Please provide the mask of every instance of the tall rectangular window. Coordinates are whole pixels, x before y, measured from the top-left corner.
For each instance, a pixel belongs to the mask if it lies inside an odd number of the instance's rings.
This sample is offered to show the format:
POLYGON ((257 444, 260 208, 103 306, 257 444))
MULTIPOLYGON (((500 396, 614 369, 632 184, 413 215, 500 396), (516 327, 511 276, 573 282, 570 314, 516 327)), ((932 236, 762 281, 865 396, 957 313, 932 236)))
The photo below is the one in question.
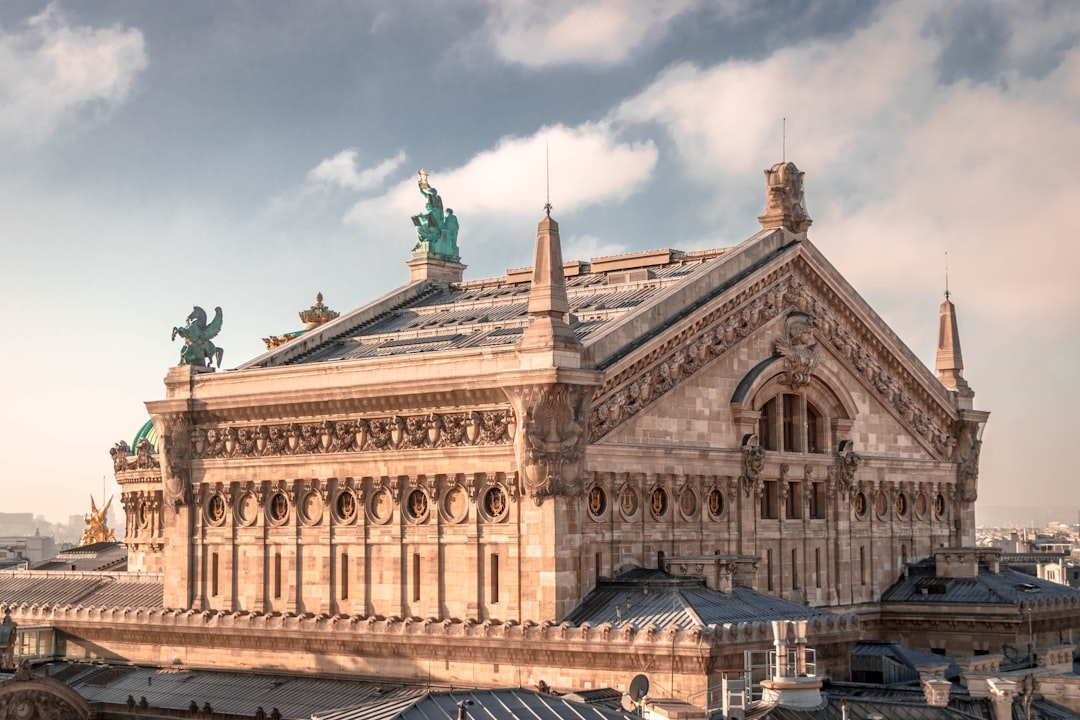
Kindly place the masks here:
POLYGON ((786 518, 791 519, 799 519, 802 515, 802 486, 801 482, 788 482, 788 490, 786 500, 786 518))
POLYGON ((792 589, 797 590, 801 588, 798 556, 798 549, 794 547, 791 551, 792 579, 792 589))
POLYGON ((412 557, 413 561, 412 566, 413 595, 412 596, 413 602, 419 602, 421 593, 421 567, 420 554, 414 553, 412 557))
POLYGON ((218 595, 219 563, 218 553, 213 551, 211 558, 211 595, 215 597, 218 595))
POLYGON ((759 423, 759 441, 761 446, 767 450, 777 450, 775 441, 776 437, 772 424, 775 414, 775 398, 762 405, 759 423))
POLYGON ((280 598, 282 593, 282 558, 280 552, 275 552, 274 559, 273 586, 273 598, 280 598))
POLYGON ((782 396, 782 446, 781 450, 787 452, 793 452, 797 451, 795 436, 795 403, 797 396, 786 394, 782 396))
POLYGON ((860 546, 859 553, 860 551, 860 584, 865 585, 867 581, 866 551, 865 546, 860 546))
POLYGON ((341 598, 343 600, 347 600, 349 595, 349 556, 347 552, 343 552, 341 555, 340 564, 340 576, 341 598))
POLYGON ((773 559, 773 554, 771 549, 766 549, 766 561, 767 587, 768 591, 774 591, 774 586, 773 559))
POLYGON ((595 555, 595 576, 597 583, 601 576, 602 564, 602 553, 598 552, 595 555))
POLYGON ((815 585, 818 590, 822 587, 821 566, 821 553, 820 548, 815 548, 814 552, 815 560, 815 585))
POLYGON ((824 451, 819 437, 820 421, 820 416, 814 407, 810 403, 806 403, 806 410, 807 444, 808 442, 807 452, 812 453, 820 453, 824 451))
POLYGON ((776 519, 778 516, 778 487, 779 481, 773 480, 765 480, 763 484, 760 510, 762 519, 776 519))
POLYGON ((813 482, 811 486, 810 499, 810 517, 814 519, 824 519, 825 515, 824 482, 813 482))
POLYGON ((490 602, 494 604, 499 602, 499 555, 494 553, 490 557, 490 602))

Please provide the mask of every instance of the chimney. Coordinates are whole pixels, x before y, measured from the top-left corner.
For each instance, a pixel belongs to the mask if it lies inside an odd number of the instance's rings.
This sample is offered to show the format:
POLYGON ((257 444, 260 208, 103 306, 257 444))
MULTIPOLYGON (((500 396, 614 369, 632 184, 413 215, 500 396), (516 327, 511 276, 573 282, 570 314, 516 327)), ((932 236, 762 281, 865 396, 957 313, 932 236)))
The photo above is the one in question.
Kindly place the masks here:
POLYGON ((987 681, 994 711, 995 720, 1012 720, 1013 716, 1012 709, 1014 701, 1017 695, 1017 682, 1013 680, 1006 680, 990 677, 987 681))
POLYGON ((923 688, 927 704, 933 707, 946 707, 949 702, 949 698, 952 686, 952 683, 942 678, 934 678, 923 681, 923 688))

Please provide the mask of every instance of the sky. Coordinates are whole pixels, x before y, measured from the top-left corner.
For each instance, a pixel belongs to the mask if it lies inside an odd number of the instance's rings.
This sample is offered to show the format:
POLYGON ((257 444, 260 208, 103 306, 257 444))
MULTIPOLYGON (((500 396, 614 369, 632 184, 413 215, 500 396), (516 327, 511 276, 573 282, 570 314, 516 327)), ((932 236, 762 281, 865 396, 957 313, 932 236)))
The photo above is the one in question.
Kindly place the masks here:
POLYGON ((0 4, 0 300, 6 349, 0 364, 0 512, 34 512, 55 521, 89 510, 89 495, 116 492, 108 449, 131 438, 148 417, 143 402, 163 397, 163 377, 181 351, 169 334, 195 306, 223 308, 224 367, 233 367, 264 352, 261 338, 301 328, 297 315, 322 292, 329 307, 345 312, 407 282, 420 167, 460 219, 459 243, 466 279, 493 277, 530 264, 536 226, 550 197, 568 260, 667 247, 689 250, 735 245, 755 232, 764 203, 764 169, 786 157, 804 171, 811 240, 931 369, 947 267, 975 407, 993 412, 984 435, 977 520, 1002 507, 1021 516, 1034 506, 1060 507, 1062 520, 1077 521, 1080 499, 1070 452, 1079 426, 1080 243, 1072 237, 1080 203, 1080 6, 1074 2, 872 2, 868 0, 552 0, 540 4, 513 0, 355 2, 251 0, 4 2, 0 4))

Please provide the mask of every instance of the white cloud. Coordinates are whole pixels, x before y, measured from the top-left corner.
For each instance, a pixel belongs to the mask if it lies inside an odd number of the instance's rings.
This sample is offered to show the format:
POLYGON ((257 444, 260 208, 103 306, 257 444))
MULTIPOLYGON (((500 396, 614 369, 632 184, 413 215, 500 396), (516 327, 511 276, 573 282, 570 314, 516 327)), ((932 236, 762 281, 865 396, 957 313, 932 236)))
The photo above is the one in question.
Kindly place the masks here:
MULTIPOLYGON (((1072 269, 1080 260, 1080 248, 1074 243, 1056 242, 1080 193, 1080 176, 1066 170, 1070 158, 1080 157, 1080 105, 1076 93, 1080 51, 1074 47, 1060 59, 1058 70, 1038 78, 1012 70, 995 82, 976 84, 965 79, 947 86, 938 82, 938 63, 947 39, 923 32, 931 10, 906 2, 892 6, 872 23, 839 43, 809 42, 787 48, 759 61, 729 62, 706 69, 684 63, 669 69, 637 96, 627 100, 610 114, 614 125, 658 125, 671 139, 687 176, 720 188, 743 186, 780 157, 780 118, 788 117, 787 157, 807 171, 807 202, 817 223, 810 233, 857 286, 900 297, 914 286, 940 287, 942 254, 946 250, 970 277, 977 278, 965 295, 971 306, 1013 325, 1020 334, 1055 332, 1052 322, 1037 330, 1029 325, 1032 304, 1058 318, 1076 322, 1080 311, 1072 269), (1025 246, 1035 241, 1054 246, 1055 263, 1025 246)), ((1080 32, 1077 13, 1067 14, 1068 32, 1061 28, 1062 18, 1038 18, 1018 9, 1009 22, 1015 32, 1006 53, 1024 58, 1043 36, 1050 43, 1080 32)), ((721 191, 716 193, 721 212, 730 210, 721 191)))
POLYGON ((625 62, 641 47, 661 39, 674 19, 702 4, 703 0, 589 0, 561 0, 554 2, 537 3, 526 0, 491 0, 491 15, 479 35, 489 43, 498 57, 507 62, 533 68, 556 65, 583 64, 614 65, 625 62))
POLYGON ((370 190, 381 186, 387 177, 397 169, 406 159, 404 151, 399 151, 394 157, 386 159, 373 167, 360 170, 358 164, 358 153, 356 149, 349 148, 321 162, 308 173, 308 183, 318 186, 335 186, 358 191, 370 190))
POLYGON ((138 30, 116 26, 97 28, 70 25, 63 12, 51 4, 16 33, 0 28, 0 138, 16 146, 33 147, 52 137, 60 127, 71 123, 90 110, 109 112, 125 101, 135 79, 148 64, 143 36, 138 30))
MULTIPOLYGON (((620 202, 634 193, 649 179, 657 161, 658 151, 652 142, 629 143, 619 142, 607 124, 588 123, 574 127, 558 125, 542 128, 529 137, 503 137, 492 149, 481 152, 459 168, 431 171, 431 183, 439 189, 448 207, 466 208, 470 217, 487 216, 501 220, 540 216, 547 196, 545 181, 550 166, 551 199, 558 212, 566 213, 599 203, 620 202)), ((362 225, 383 214, 412 215, 423 206, 414 179, 392 187, 381 197, 358 203, 346 216, 347 224, 362 225)))
POLYGON ((561 239, 562 253, 564 260, 568 261, 577 260, 589 260, 596 258, 624 254, 630 251, 625 243, 607 242, 593 235, 572 235, 561 239))

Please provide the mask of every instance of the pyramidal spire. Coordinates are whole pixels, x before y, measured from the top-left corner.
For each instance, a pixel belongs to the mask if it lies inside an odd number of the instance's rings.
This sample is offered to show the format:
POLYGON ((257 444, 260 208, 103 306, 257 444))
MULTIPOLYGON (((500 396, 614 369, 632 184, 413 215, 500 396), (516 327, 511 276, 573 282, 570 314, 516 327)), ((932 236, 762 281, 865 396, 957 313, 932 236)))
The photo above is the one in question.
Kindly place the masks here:
POLYGON ((564 274, 558 223, 550 217, 551 205, 545 205, 545 217, 538 223, 532 278, 528 308, 531 319, 518 344, 519 351, 526 353, 551 353, 551 363, 555 366, 580 368, 582 345, 571 329, 568 322, 569 310, 564 274))
POLYGON ((935 367, 938 378, 945 388, 957 393, 961 407, 971 408, 974 392, 963 377, 963 363, 955 305, 950 301, 950 293, 946 289, 945 298, 939 309, 939 333, 935 367))

